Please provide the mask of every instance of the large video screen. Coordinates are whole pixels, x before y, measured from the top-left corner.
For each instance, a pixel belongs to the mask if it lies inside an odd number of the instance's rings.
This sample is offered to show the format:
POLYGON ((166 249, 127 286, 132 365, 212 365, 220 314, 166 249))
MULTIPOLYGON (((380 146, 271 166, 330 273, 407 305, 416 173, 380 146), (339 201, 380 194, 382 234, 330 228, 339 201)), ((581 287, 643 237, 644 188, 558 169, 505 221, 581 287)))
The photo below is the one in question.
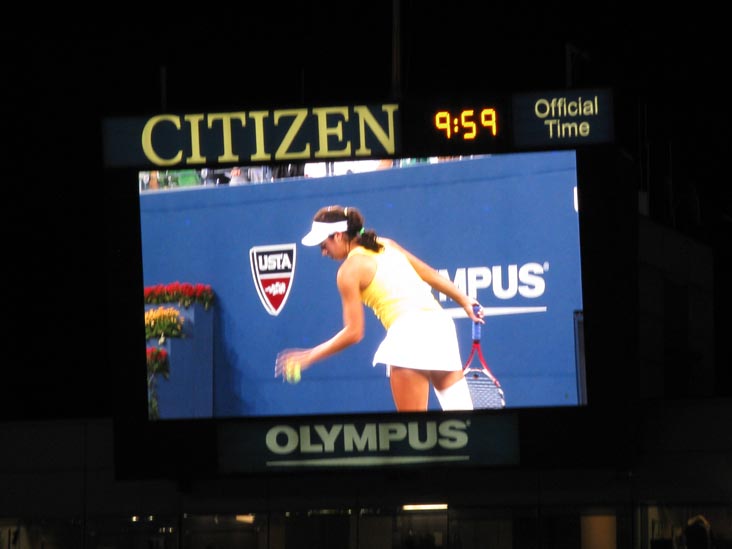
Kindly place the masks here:
MULTIPOLYGON (((220 167, 172 172, 146 171, 138 173, 148 377, 148 413, 151 420, 391 413, 396 411, 386 365, 372 363, 387 330, 369 308, 364 309, 366 324, 363 339, 305 370, 296 384, 275 375, 275 359, 284 348, 311 348, 333 337, 343 326, 343 311, 335 275, 341 263, 323 255, 319 246, 302 246, 317 211, 327 205, 357 208, 365 218, 365 227, 400 244, 481 304, 485 322, 478 329, 462 308, 445 295, 433 291, 434 297, 453 320, 462 364, 479 363, 475 344, 502 391, 501 408, 572 407, 585 405, 582 316, 583 311, 576 154, 567 150, 452 158, 434 158, 270 167, 220 167)), ((427 411, 441 411, 441 403, 431 389, 427 411)))

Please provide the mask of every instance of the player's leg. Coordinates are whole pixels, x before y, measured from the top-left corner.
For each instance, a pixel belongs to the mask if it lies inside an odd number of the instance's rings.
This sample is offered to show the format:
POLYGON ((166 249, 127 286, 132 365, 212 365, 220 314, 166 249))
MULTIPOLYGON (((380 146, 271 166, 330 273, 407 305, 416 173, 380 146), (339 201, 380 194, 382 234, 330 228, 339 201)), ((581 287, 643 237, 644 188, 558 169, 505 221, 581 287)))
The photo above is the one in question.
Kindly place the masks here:
POLYGON ((473 410, 473 405, 468 385, 462 370, 456 371, 430 371, 430 380, 434 388, 435 393, 440 403, 442 410, 473 410))
POLYGON ((426 411, 428 407, 429 391, 430 381, 428 376, 430 372, 426 371, 391 366, 390 371, 390 382, 393 398, 397 411, 401 412, 412 411, 426 411))

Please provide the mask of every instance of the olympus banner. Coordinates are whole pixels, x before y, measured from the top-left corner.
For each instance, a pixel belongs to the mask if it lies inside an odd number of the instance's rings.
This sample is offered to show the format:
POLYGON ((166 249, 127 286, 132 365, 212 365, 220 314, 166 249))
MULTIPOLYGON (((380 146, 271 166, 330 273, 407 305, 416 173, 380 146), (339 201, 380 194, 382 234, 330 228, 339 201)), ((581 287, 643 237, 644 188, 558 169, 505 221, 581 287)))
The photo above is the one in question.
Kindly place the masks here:
POLYGON ((515 414, 498 414, 452 413, 448 415, 399 415, 384 419, 372 419, 344 422, 331 419, 314 421, 276 420, 253 423, 223 422, 217 426, 217 436, 220 473, 244 473, 249 472, 328 468, 408 466, 496 466, 517 465, 519 461, 518 420, 515 414))
POLYGON ((227 163, 247 165, 257 164, 378 158, 390 157, 399 154, 400 130, 399 104, 380 104, 376 105, 347 105, 323 107, 180 114, 162 114, 146 118, 115 118, 105 120, 103 129, 105 165, 109 167, 199 167, 227 163))

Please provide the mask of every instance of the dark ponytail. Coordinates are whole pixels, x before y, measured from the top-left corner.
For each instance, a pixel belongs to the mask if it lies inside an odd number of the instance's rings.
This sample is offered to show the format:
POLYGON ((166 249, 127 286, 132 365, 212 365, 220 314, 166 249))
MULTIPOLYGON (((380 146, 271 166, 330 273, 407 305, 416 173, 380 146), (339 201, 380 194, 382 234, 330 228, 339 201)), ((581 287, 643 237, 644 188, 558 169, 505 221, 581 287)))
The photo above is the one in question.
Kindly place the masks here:
POLYGON ((383 250, 383 245, 378 242, 376 232, 372 229, 366 230, 364 226, 364 218, 360 211, 354 207, 345 207, 338 205, 331 205, 320 209, 315 215, 312 220, 322 222, 333 222, 347 220, 348 224, 348 228, 347 233, 350 241, 354 240, 365 248, 377 252, 383 250))
POLYGON ((372 251, 378 252, 383 249, 383 245, 378 242, 376 233, 373 229, 366 230, 362 228, 361 231, 357 237, 359 244, 363 246, 363 247, 372 251))

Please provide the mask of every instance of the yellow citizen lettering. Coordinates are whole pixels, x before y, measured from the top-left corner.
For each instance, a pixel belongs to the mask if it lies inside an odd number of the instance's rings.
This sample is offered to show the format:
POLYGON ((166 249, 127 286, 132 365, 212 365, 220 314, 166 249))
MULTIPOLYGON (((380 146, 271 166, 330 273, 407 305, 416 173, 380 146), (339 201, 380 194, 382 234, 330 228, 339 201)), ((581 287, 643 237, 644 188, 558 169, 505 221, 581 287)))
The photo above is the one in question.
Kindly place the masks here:
POLYGON ((186 160, 186 164, 206 164, 206 158, 201 155, 200 144, 200 122, 204 119, 204 114, 190 114, 184 116, 185 121, 190 125, 190 133, 191 155, 186 160))
POLYGON ((355 152, 356 156, 369 156, 372 150, 367 146, 366 131, 366 126, 368 126, 387 154, 394 154, 396 150, 394 124, 394 114, 398 109, 398 104, 386 104, 381 107, 388 117, 388 131, 386 131, 378 122, 367 106, 354 106, 353 110, 359 118, 359 147, 355 152))
POLYGON ((338 142, 343 142, 343 121, 348 122, 349 118, 348 107, 328 107, 324 108, 315 108, 311 110, 317 119, 318 135, 318 149, 315 153, 315 158, 325 158, 346 157, 350 155, 351 150, 351 146, 350 142, 346 142, 346 146, 340 149, 332 150, 329 147, 329 136, 335 136, 338 142), (328 115, 339 115, 343 118, 337 122, 335 126, 328 126, 328 115))
POLYGON ((250 160, 255 161, 266 161, 271 159, 271 154, 266 152, 264 129, 264 119, 269 116, 269 111, 252 111, 248 113, 251 120, 252 119, 254 123, 255 147, 255 152, 250 156, 250 160))
MULTIPOLYGON (((343 105, 322 107, 230 112, 176 114, 161 114, 146 120, 140 137, 143 154, 152 165, 166 167, 183 164, 204 166, 209 162, 240 164, 242 159, 263 163, 273 161, 301 161, 311 159, 363 158, 397 154, 398 121, 395 117, 400 105, 393 103, 377 105, 343 105)), ((481 122, 475 114, 464 119, 464 130, 468 138, 479 131, 481 122)), ((436 120, 436 127, 445 131, 450 137, 449 114, 441 113, 436 120)))
POLYGON ((282 117, 293 117, 293 121, 281 142, 275 154, 275 159, 279 160, 292 159, 304 159, 310 157, 310 144, 308 143, 303 151, 290 152, 289 149, 298 133, 302 127, 307 115, 307 109, 287 109, 283 110, 278 110, 274 111, 274 122, 275 126, 279 125, 279 122, 282 117))
POLYGON ((179 150, 176 155, 171 158, 166 159, 159 156, 154 150, 152 142, 152 135, 155 128, 160 122, 169 122, 173 124, 176 129, 180 130, 181 126, 180 118, 174 115, 159 115, 151 118, 147 121, 143 129, 141 139, 141 143, 143 151, 147 159, 157 166, 170 166, 175 165, 181 162, 183 155, 183 151, 179 150))
POLYGON ((223 154, 217 157, 219 162, 238 162, 239 156, 233 152, 231 125, 232 120, 237 120, 241 122, 241 126, 245 128, 246 122, 246 112, 236 112, 234 113, 213 113, 208 115, 208 127, 212 128, 214 122, 221 121, 222 125, 223 150, 223 154))

